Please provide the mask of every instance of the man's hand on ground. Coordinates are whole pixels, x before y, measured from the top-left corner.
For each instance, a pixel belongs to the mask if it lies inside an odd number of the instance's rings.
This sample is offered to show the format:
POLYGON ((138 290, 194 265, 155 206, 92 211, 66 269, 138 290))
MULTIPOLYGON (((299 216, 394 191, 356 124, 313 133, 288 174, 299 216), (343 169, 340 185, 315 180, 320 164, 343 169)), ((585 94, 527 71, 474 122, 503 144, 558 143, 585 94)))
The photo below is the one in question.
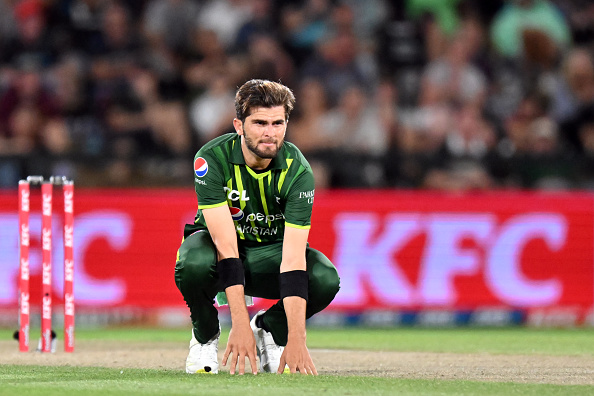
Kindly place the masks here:
POLYGON ((298 372, 305 375, 316 375, 318 374, 305 342, 292 342, 288 340, 287 344, 281 356, 278 374, 282 374, 286 364, 292 374, 298 372))
POLYGON ((245 372, 245 359, 248 358, 253 374, 257 374, 256 353, 256 345, 254 336, 248 321, 247 325, 237 326, 233 326, 230 332, 229 337, 222 361, 223 366, 226 366, 228 358, 231 354, 230 370, 230 374, 235 374, 238 361, 239 363, 239 375, 243 375, 245 372))

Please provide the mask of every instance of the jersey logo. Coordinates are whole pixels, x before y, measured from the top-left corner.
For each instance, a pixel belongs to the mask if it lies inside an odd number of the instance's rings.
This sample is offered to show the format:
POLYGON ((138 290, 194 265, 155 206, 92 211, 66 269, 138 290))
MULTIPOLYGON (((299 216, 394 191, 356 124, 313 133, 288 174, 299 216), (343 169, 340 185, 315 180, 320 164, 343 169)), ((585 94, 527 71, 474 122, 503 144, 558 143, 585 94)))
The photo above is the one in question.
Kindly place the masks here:
POLYGON ((229 207, 230 210, 232 218, 235 221, 239 221, 244 218, 244 213, 241 209, 233 207, 229 207))
POLYGON ((197 177, 202 177, 206 175, 208 171, 208 166, 207 162, 204 158, 200 157, 199 157, 195 160, 194 165, 194 167, 195 173, 197 177))
POLYGON ((223 187, 223 188, 227 195, 227 199, 232 201, 236 201, 240 200, 246 202, 244 201, 249 201, 250 199, 247 195, 247 190, 237 191, 239 190, 233 190, 228 187, 223 187))

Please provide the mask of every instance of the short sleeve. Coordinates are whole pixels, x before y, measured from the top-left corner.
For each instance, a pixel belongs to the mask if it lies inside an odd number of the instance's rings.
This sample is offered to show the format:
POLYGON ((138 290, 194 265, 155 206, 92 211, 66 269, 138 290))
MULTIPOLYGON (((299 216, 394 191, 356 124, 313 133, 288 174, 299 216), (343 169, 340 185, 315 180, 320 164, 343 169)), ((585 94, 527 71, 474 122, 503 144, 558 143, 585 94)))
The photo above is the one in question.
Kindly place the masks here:
POLYGON ((224 177, 221 164, 212 153, 210 150, 203 153, 200 150, 196 155, 194 161, 194 179, 195 189, 197 196, 199 209, 204 209, 221 206, 226 204, 226 198, 224 190, 224 177))
POLYGON ((286 226, 298 228, 304 228, 309 229, 311 225, 311 218, 314 199, 314 178, 310 168, 304 168, 295 178, 287 194, 285 210, 285 216, 286 226))

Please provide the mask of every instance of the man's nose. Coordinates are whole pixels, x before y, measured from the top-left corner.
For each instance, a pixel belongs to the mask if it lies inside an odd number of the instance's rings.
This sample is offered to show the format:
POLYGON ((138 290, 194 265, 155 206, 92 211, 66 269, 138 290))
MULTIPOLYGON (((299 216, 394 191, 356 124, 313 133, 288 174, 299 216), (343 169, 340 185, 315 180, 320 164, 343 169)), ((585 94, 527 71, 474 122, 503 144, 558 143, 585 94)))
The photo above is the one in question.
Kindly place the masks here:
POLYGON ((273 125, 272 124, 268 124, 264 129, 264 131, 263 135, 266 136, 273 136, 275 130, 273 125))

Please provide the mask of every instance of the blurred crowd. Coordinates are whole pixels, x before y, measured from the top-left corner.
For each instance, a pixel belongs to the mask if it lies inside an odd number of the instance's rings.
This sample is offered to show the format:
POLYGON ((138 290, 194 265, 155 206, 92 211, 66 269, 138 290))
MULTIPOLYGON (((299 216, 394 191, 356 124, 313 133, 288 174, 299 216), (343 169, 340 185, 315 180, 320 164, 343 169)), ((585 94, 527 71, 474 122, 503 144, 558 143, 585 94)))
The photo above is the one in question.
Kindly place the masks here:
POLYGON ((84 186, 163 185, 192 185, 191 163, 194 153, 205 142, 232 129, 234 91, 248 78, 263 78, 283 82, 294 90, 298 101, 289 123, 287 139, 300 147, 315 170, 318 188, 419 188, 457 191, 520 188, 556 190, 594 189, 594 2, 585 0, 65 0, 0 0, 0 187, 16 187, 18 179, 30 174, 65 175, 84 186))

